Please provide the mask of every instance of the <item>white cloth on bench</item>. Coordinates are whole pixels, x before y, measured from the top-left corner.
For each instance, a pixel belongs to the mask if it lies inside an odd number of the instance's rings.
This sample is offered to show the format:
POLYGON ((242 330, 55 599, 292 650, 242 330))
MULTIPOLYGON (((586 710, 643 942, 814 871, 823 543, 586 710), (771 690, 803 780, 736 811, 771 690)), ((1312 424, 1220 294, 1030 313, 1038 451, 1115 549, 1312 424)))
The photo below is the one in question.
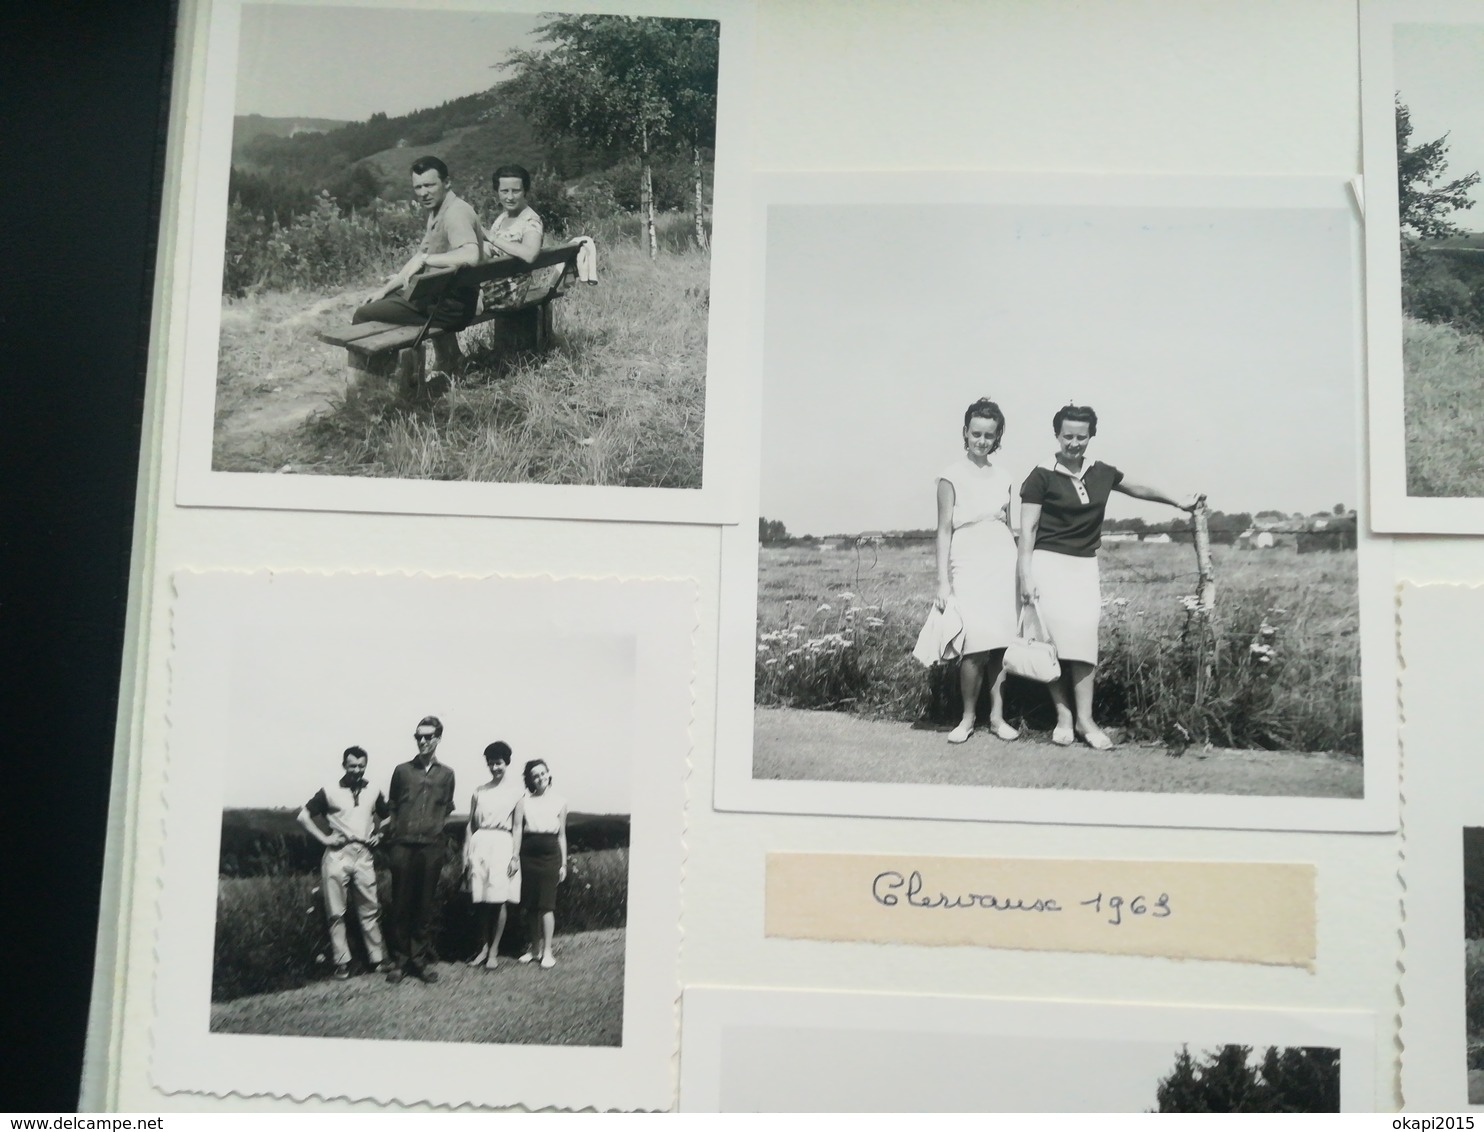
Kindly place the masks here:
POLYGON ((582 282, 593 284, 598 283, 597 272, 597 252, 595 240, 588 236, 576 237, 579 247, 576 262, 577 278, 582 282))

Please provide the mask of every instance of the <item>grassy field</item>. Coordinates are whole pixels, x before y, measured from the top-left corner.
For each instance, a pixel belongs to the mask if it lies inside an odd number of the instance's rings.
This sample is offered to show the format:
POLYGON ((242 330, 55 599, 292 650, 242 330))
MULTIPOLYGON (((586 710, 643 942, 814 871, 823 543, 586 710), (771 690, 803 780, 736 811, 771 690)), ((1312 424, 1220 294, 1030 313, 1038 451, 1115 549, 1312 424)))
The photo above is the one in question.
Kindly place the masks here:
MULTIPOLYGON (((213 1002, 292 989, 328 979, 333 966, 318 873, 270 873, 265 875, 219 878, 212 989, 213 1002)), ((571 853, 567 880, 558 887, 556 918, 557 936, 625 927, 627 911, 628 849, 571 853)), ((478 949, 476 925, 469 897, 459 889, 459 857, 450 849, 436 895, 433 935, 436 952, 445 959, 468 957, 478 949)), ((502 942, 502 954, 518 955, 525 945, 522 916, 515 911, 502 942)), ((390 874, 383 865, 378 871, 378 891, 385 911, 392 890, 390 874)), ((364 960, 353 915, 347 918, 353 951, 364 960)))
MULTIPOLYGON (((1223 545, 1213 548, 1218 593, 1216 655, 1185 607, 1195 587, 1195 559, 1190 545, 1110 544, 1101 555, 1104 606, 1096 709, 1100 721, 1122 729, 1129 739, 1161 742, 1180 724, 1197 740, 1219 747, 1360 754, 1362 745, 1356 556, 1352 550, 1298 555, 1293 548, 1241 551, 1223 545)), ((829 551, 806 545, 761 548, 755 694, 758 705, 845 711, 872 718, 940 724, 956 721, 961 709, 954 666, 923 668, 909 655, 936 588, 933 543, 924 541, 898 545, 870 543, 829 551)), ((1008 718, 1033 730, 1049 730, 1053 717, 1044 689, 1011 679, 1006 688, 1008 718)))
POLYGON ((1409 318, 1404 321, 1404 352, 1407 490, 1409 495, 1431 497, 1468 497, 1484 495, 1484 338, 1409 318))
POLYGON ((553 949, 558 965, 547 971, 534 964, 502 963, 494 972, 454 963, 438 964, 439 982, 430 986, 411 978, 392 986, 381 976, 363 976, 344 981, 321 981, 298 989, 258 995, 211 1005, 210 1029, 216 1032, 390 1040, 442 1041, 583 1046, 618 1046, 622 1044, 624 961, 624 931, 608 929, 558 937, 553 949))
POLYGON ((665 216, 662 255, 652 263, 639 244, 636 220, 614 221, 599 232, 599 285, 574 284, 556 306, 554 348, 541 357, 493 348, 489 323, 459 335, 468 363, 446 394, 425 405, 408 405, 374 379, 349 388, 343 350, 316 342, 314 331, 344 325, 379 280, 369 277, 349 288, 258 292, 222 301, 213 461, 216 470, 428 479, 698 488, 701 482, 710 257, 688 243, 688 217, 665 216))

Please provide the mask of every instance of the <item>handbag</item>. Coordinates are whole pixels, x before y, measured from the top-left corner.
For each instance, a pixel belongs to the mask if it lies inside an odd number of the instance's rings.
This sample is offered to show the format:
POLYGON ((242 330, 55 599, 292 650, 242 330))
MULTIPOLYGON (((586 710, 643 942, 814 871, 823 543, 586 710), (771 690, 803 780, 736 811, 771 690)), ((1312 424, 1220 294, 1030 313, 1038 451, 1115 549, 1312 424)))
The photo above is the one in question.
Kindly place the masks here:
POLYGON ((1019 634, 1006 649, 1003 660, 1003 668, 1009 674, 1042 683, 1051 683, 1060 678, 1061 670, 1054 643, 1046 630, 1038 602, 1034 601, 1021 606, 1019 634))

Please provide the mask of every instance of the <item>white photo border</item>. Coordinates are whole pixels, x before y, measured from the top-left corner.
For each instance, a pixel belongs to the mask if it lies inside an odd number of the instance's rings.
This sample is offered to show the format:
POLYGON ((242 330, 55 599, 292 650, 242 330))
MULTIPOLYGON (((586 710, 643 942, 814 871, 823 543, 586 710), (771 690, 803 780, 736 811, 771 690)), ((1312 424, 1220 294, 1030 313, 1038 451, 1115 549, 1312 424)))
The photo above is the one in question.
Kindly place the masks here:
MULTIPOLYGON (((758 572, 758 515, 762 429, 761 396, 756 394, 749 417, 751 512, 746 523, 722 531, 722 575, 714 806, 724 811, 1193 828, 1394 831, 1398 820, 1397 698, 1394 676, 1393 557, 1391 540, 1370 534, 1362 481, 1358 529, 1359 611, 1363 656, 1364 791, 1361 799, 1220 796, 884 783, 773 781, 753 778, 753 698, 758 572)), ((759 246, 753 258, 764 264, 769 205, 841 205, 895 203, 907 198, 922 204, 1182 207, 1356 210, 1352 186, 1340 178, 1280 177, 1255 178, 989 174, 942 172, 926 177, 916 173, 855 172, 820 174, 760 174, 754 188, 751 227, 759 246)), ((1353 234, 1355 337, 1355 442, 1362 479, 1366 465, 1359 224, 1353 234)), ((756 326, 764 325, 763 270, 749 308, 756 326)), ((756 358, 753 383, 761 389, 761 359, 756 358)))
MULTIPOLYGON (((499 11, 534 13, 568 11, 719 20, 721 30, 702 486, 696 489, 415 480, 216 471, 211 467, 230 157, 241 0, 205 0, 183 107, 189 128, 180 170, 182 206, 177 217, 166 219, 164 240, 174 247, 175 268, 167 284, 165 302, 181 332, 171 336, 165 364, 166 383, 179 386, 174 502, 186 506, 732 524, 738 521, 741 485, 734 471, 739 463, 746 349, 745 325, 728 314, 747 298, 751 270, 744 238, 746 174, 750 161, 748 109, 751 100, 753 0, 600 0, 582 4, 546 3, 541 0, 499 0, 499 11)), ((439 0, 441 9, 490 12, 489 0, 439 0)), ((354 0, 353 7, 410 8, 415 0, 354 0)), ((329 6, 325 0, 296 0, 300 5, 329 6)))
POLYGON ((680 894, 692 721, 696 590, 694 581, 279 572, 184 571, 176 573, 163 850, 155 925, 151 1078, 166 1093, 370 1100, 389 1105, 413 1104, 667 1110, 675 1104, 680 894), (631 813, 622 1042, 620 1047, 535 1046, 248 1035, 211 1032, 209 1022, 224 767, 209 752, 227 714, 231 661, 224 642, 272 603, 299 602, 297 608, 343 612, 373 598, 377 605, 400 601, 421 611, 451 610, 508 640, 518 634, 606 634, 633 638, 636 658, 630 777, 631 813))
POLYGON ((1473 0, 1360 0, 1361 91, 1364 179, 1367 348, 1370 422, 1370 493, 1373 529, 1386 533, 1484 534, 1484 497, 1416 497, 1407 493, 1405 386, 1403 362, 1398 186, 1397 182, 1393 27, 1399 23, 1470 23, 1484 27, 1484 10, 1473 0))
MULTIPOLYGON (((1232 1043, 1253 1046, 1315 1046, 1340 1049, 1341 1112, 1374 1112, 1375 1018, 1366 1012, 1149 1005, 707 986, 688 986, 684 994, 680 1097, 681 1112, 721 1112, 725 1032, 742 1027, 880 1032, 882 1043, 910 1042, 914 1033, 1149 1042, 1189 1043, 1193 1054, 1205 1047, 1232 1043)), ((903 1096, 904 1107, 920 1112, 921 1097, 903 1096)), ((729 1072, 747 1072, 746 1068, 728 1067, 729 1072)))
POLYGON ((1480 763, 1471 702, 1484 653, 1484 587, 1438 583, 1423 585, 1406 583, 1399 587, 1401 665, 1400 692, 1405 721, 1403 781, 1404 854, 1400 867, 1403 889, 1400 1055, 1402 1094, 1406 1111, 1479 1111, 1484 1105, 1469 1105, 1467 1088, 1463 829, 1484 826, 1484 767, 1480 763))

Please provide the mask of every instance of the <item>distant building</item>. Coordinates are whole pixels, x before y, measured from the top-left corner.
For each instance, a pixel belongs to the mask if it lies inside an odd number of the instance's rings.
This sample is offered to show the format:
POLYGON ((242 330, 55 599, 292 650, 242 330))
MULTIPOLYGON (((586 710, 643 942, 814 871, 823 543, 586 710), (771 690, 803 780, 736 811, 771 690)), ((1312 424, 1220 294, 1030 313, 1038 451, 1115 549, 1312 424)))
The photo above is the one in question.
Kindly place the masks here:
POLYGON ((1145 535, 1142 541, 1147 544, 1167 544, 1172 542, 1171 534, 1165 533, 1154 533, 1145 535))

